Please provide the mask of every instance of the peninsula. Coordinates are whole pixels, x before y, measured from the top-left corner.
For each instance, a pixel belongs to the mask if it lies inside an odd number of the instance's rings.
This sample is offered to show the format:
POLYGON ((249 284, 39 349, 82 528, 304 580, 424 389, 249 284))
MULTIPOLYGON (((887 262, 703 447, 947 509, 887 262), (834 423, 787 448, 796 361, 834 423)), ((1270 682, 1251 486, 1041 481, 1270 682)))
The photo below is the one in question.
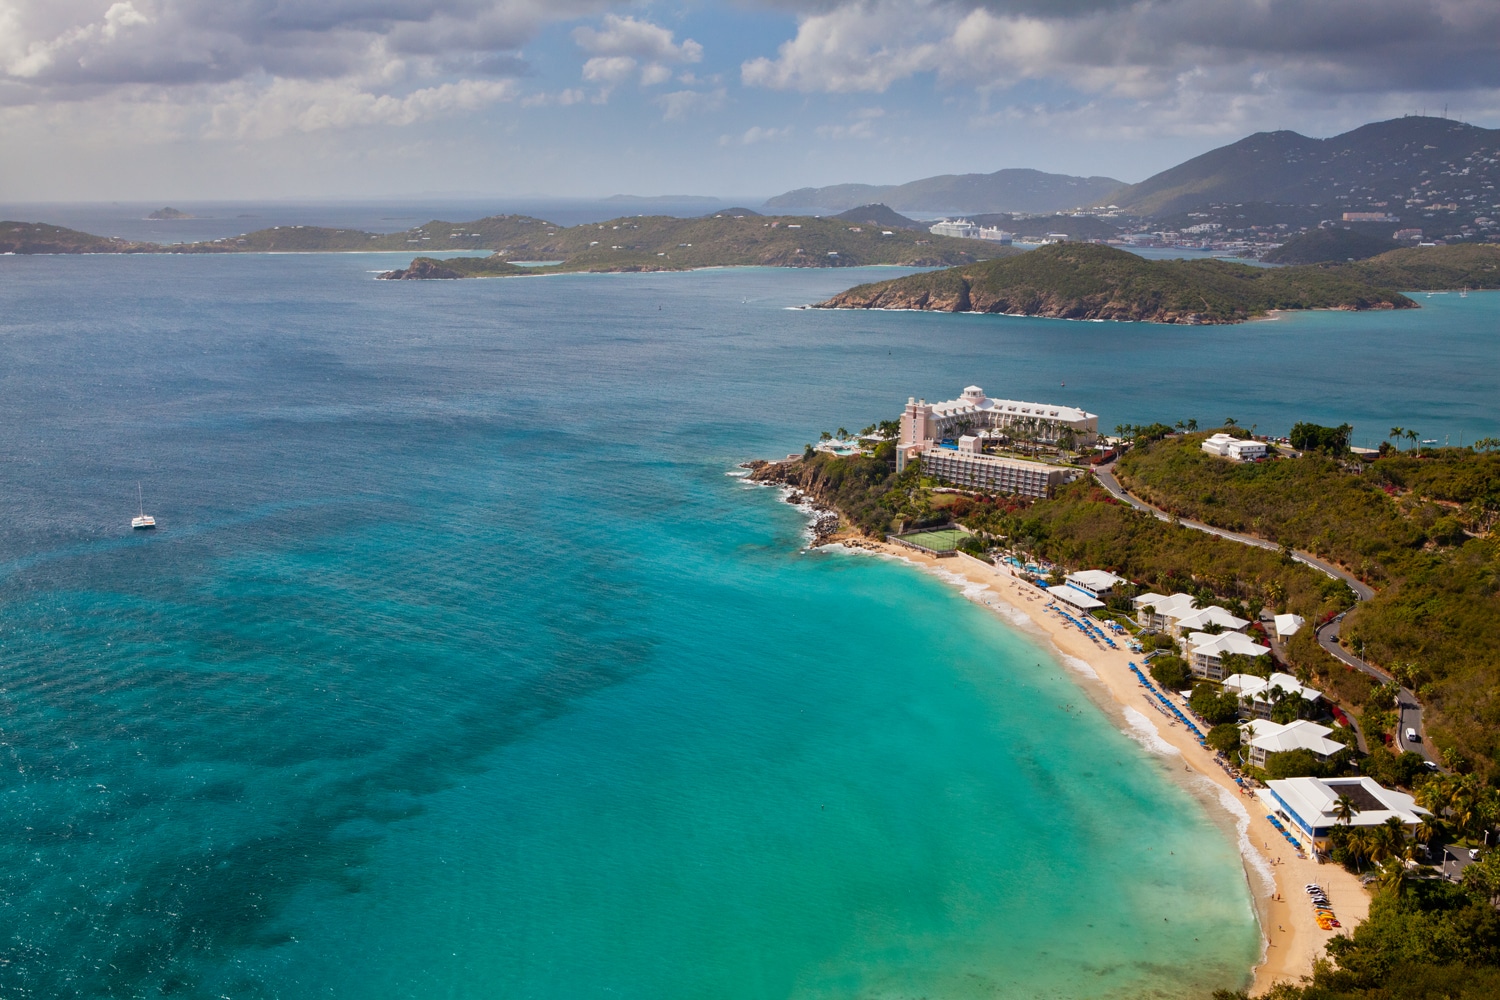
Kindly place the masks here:
POLYGON ((1130 252, 1096 244, 1064 243, 1046 246, 1018 256, 858 286, 819 304, 820 308, 861 309, 901 309, 1189 324, 1236 323, 1277 310, 1318 309, 1401 309, 1416 306, 1394 287, 1476 287, 1486 277, 1491 288, 1500 276, 1500 247, 1470 246, 1398 250, 1356 265, 1261 268, 1215 260, 1148 260, 1130 252))
POLYGON ((1022 251, 995 242, 939 236, 920 230, 845 219, 802 216, 762 216, 744 209, 699 218, 629 217, 599 223, 508 232, 496 252, 487 258, 416 259, 406 268, 388 272, 379 277, 393 279, 513 276, 521 273, 673 271, 726 266, 823 267, 894 265, 914 267, 942 267, 1013 255, 1022 251), (556 261, 545 266, 516 269, 511 261, 528 260, 556 261))

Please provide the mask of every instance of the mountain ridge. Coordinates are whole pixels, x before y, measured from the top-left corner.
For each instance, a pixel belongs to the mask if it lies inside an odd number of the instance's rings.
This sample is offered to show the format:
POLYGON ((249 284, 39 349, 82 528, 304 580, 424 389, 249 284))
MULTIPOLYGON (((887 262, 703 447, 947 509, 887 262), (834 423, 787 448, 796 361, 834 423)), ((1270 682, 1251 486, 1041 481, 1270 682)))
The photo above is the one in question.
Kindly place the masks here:
POLYGON ((1387 211, 1393 215, 1435 204, 1498 201, 1492 185, 1500 178, 1500 132, 1446 119, 1410 116, 1370 123, 1326 139, 1311 138, 1289 130, 1259 132, 1207 152, 1112 193, 1111 200, 1124 211, 1143 216, 1171 214, 1213 203, 1257 202, 1322 206, 1350 211, 1387 211))

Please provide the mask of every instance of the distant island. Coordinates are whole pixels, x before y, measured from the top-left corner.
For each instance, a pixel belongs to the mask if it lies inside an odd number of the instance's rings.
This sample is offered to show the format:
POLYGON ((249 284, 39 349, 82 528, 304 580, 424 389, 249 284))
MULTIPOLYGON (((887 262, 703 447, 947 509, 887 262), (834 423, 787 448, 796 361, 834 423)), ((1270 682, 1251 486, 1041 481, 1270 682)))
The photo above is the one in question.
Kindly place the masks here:
POLYGON ((196 218, 192 214, 181 211, 171 207, 164 207, 151 213, 146 217, 151 220, 183 220, 196 218))
POLYGON ((1278 310, 1329 309, 1357 310, 1414 308, 1416 304, 1395 288, 1500 288, 1500 247, 1479 245, 1398 249, 1354 264, 1261 268, 1215 260, 1149 260, 1129 252, 1097 244, 1063 243, 1043 247, 1021 255, 858 286, 817 305, 823 309, 905 309, 950 312, 974 312, 1089 320, 1123 320, 1195 325, 1237 323, 1278 310))
POLYGON ((728 266, 845 267, 876 265, 939 267, 971 263, 1021 252, 998 243, 933 235, 923 230, 867 223, 853 224, 848 219, 758 215, 748 211, 731 210, 703 218, 631 217, 566 228, 529 220, 506 233, 502 248, 487 258, 417 258, 407 267, 379 275, 386 280, 491 277, 567 272, 624 272, 669 271, 728 266), (543 267, 516 267, 516 260, 558 261, 543 267))

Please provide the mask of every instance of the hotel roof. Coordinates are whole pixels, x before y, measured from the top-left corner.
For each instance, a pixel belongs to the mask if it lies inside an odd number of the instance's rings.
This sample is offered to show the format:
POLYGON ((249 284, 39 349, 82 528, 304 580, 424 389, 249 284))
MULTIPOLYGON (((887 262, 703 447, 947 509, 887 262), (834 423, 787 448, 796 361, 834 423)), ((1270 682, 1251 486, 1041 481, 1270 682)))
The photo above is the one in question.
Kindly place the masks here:
POLYGON ((1048 594, 1078 609, 1086 611, 1106 606, 1105 604, 1085 591, 1067 584, 1048 587, 1048 594))
POLYGON ((1210 656, 1215 656, 1227 653, 1250 656, 1260 656, 1270 652, 1268 647, 1256 643, 1244 634, 1230 631, 1216 635, 1199 632, 1190 634, 1187 641, 1192 653, 1210 656))
POLYGON ((1228 631, 1238 631, 1248 626, 1250 621, 1241 619, 1219 606, 1211 605, 1193 612, 1176 616, 1178 628, 1200 630, 1207 625, 1215 624, 1228 631))
POLYGON ((1268 679, 1249 674, 1234 674, 1222 681, 1224 689, 1237 691, 1241 696, 1261 701, 1271 701, 1269 692, 1278 687, 1291 695, 1297 695, 1308 701, 1316 701, 1322 698, 1321 692, 1302 685, 1294 676, 1281 672, 1275 672, 1268 679))
POLYGON ((1121 578, 1107 571, 1094 569, 1075 572, 1067 575, 1066 579, 1070 583, 1080 584, 1095 591, 1108 589, 1125 581, 1121 578))
POLYGON ((1332 756, 1344 748, 1343 744, 1327 739, 1331 729, 1306 720, 1300 720, 1284 725, 1267 720, 1254 720, 1242 725, 1250 734, 1249 744, 1269 752, 1283 752, 1306 749, 1325 757, 1332 756))
POLYGON ((1369 777, 1327 779, 1300 777, 1268 781, 1268 788, 1275 798, 1299 820, 1305 828, 1324 829, 1339 825, 1335 811, 1339 794, 1347 795, 1355 804, 1356 812, 1349 825, 1355 826, 1378 826, 1391 816, 1397 817, 1405 825, 1416 825, 1428 811, 1417 806, 1412 796, 1382 786, 1369 777))
POLYGON ((1077 407, 1012 400, 990 399, 979 386, 967 386, 961 398, 932 404, 934 414, 938 416, 950 416, 965 412, 984 413, 1002 413, 1008 416, 1037 418, 1070 422, 1098 419, 1096 415, 1077 407))

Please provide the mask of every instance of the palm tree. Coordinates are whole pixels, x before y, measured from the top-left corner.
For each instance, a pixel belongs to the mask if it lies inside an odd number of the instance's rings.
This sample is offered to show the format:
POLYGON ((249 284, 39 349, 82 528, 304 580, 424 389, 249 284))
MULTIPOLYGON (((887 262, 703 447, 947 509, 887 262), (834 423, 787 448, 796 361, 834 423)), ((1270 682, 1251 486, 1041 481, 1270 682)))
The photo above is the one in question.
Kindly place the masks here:
POLYGON ((1223 422, 1226 427, 1233 427, 1237 426, 1237 419, 1232 417, 1226 417, 1223 422))
POLYGON ((1405 827, 1399 817, 1390 816, 1380 826, 1380 837, 1386 849, 1388 857, 1397 858, 1403 856, 1407 843, 1407 839, 1405 827))
POLYGON ((1372 839, 1368 828, 1350 828, 1344 838, 1345 853, 1357 868, 1361 868, 1372 859, 1372 839))
POLYGON ((1338 824, 1348 826, 1357 812, 1353 800, 1346 794, 1341 793, 1336 800, 1333 813, 1338 824))
POLYGON ((1399 442, 1405 437, 1405 429, 1399 426, 1393 426, 1388 434, 1388 438, 1396 441, 1399 450, 1399 442))
POLYGON ((1456 787, 1454 778, 1450 775, 1436 774, 1429 777, 1416 791, 1415 798, 1420 805, 1439 817, 1446 815, 1452 805, 1456 787))
POLYGON ((1429 814, 1422 817, 1421 821, 1414 833, 1415 841, 1425 846, 1429 846, 1433 843, 1442 839, 1443 834, 1442 821, 1434 815, 1429 814))
POLYGON ((1186 428, 1189 432, 1198 430, 1198 422, 1194 419, 1189 419, 1186 423, 1186 428))
POLYGON ((1414 450, 1416 450, 1420 437, 1419 433, 1413 429, 1406 429, 1404 435, 1412 444, 1414 450))
POLYGON ((1386 861, 1379 870, 1377 881, 1377 885, 1380 891, 1391 893, 1399 896, 1405 888, 1408 878, 1408 874, 1405 864, 1400 860, 1393 857, 1386 861))

